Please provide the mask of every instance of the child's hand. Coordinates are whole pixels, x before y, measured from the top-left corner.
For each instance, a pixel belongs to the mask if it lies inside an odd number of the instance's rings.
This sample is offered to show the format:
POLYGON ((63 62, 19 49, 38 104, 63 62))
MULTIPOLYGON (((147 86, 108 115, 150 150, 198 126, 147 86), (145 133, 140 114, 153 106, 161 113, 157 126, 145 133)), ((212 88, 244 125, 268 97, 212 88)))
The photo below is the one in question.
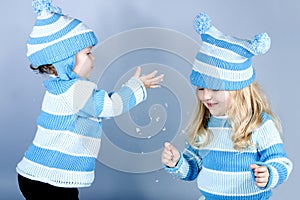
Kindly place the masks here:
POLYGON ((258 187, 262 187, 262 188, 266 186, 268 182, 269 178, 269 172, 267 167, 265 166, 260 166, 255 164, 251 164, 250 167, 253 171, 256 178, 255 177, 256 183, 256 184, 258 187))
POLYGON ((176 166, 180 157, 180 154, 178 150, 168 142, 167 141, 164 145, 164 149, 162 153, 161 160, 162 163, 171 168, 176 166))
POLYGON ((135 77, 141 80, 146 88, 155 88, 159 87, 158 83, 162 81, 164 76, 163 74, 160 75, 156 77, 154 76, 158 73, 157 72, 156 70, 151 73, 148 73, 150 74, 140 76, 141 72, 141 67, 137 67, 137 69, 134 76, 135 77))

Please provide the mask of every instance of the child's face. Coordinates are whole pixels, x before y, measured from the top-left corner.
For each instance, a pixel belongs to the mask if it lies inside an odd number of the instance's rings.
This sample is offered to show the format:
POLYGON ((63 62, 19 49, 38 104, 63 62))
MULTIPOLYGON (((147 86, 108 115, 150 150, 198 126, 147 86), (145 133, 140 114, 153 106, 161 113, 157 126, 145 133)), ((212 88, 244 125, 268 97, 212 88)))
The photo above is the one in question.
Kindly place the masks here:
POLYGON ((94 61, 95 57, 92 55, 91 51, 92 47, 87 47, 76 54, 76 62, 73 71, 81 77, 84 78, 88 78, 92 69, 94 65, 94 61))
POLYGON ((223 116, 226 114, 226 110, 228 109, 232 102, 229 91, 219 90, 211 90, 207 89, 199 88, 197 90, 197 94, 199 99, 208 109, 213 116, 223 116))

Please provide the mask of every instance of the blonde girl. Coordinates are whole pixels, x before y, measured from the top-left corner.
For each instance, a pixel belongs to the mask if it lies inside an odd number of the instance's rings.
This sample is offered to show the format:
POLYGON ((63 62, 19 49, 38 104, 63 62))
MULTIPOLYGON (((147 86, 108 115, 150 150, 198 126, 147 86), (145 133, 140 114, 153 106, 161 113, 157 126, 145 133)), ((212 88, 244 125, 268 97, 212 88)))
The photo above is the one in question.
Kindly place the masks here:
POLYGON ((201 12, 195 19, 195 29, 202 37, 202 45, 196 57, 190 79, 192 84, 198 88, 196 92, 198 101, 189 129, 188 146, 181 152, 169 142, 165 143, 161 158, 166 170, 181 179, 189 181, 197 178, 197 185, 205 200, 240 200, 269 199, 271 195, 271 190, 287 180, 292 170, 292 162, 288 159, 280 136, 281 128, 279 120, 272 111, 264 94, 255 80, 255 72, 250 59, 255 55, 266 53, 270 46, 270 37, 265 33, 256 35, 252 41, 239 39, 224 34, 211 25, 209 16, 201 12))

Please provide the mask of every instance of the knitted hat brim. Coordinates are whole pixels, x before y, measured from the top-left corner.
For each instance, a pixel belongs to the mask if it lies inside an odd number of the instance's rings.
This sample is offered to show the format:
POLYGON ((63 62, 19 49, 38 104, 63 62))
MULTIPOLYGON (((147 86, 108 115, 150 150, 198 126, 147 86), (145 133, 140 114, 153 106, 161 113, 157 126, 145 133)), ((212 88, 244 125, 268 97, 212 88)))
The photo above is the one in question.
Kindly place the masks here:
POLYGON ((191 84, 195 86, 200 88, 204 88, 212 90, 226 90, 228 91, 239 90, 248 86, 254 81, 255 77, 255 70, 253 70, 253 75, 249 79, 241 81, 230 81, 202 74, 194 70, 193 69, 190 75, 190 80, 191 84))
POLYGON ((59 61, 66 59, 74 55, 83 49, 89 46, 95 46, 98 42, 94 32, 90 31, 92 32, 86 32, 61 41, 45 48, 35 53, 34 53, 27 57, 34 66, 38 66, 46 64, 52 64, 59 61))

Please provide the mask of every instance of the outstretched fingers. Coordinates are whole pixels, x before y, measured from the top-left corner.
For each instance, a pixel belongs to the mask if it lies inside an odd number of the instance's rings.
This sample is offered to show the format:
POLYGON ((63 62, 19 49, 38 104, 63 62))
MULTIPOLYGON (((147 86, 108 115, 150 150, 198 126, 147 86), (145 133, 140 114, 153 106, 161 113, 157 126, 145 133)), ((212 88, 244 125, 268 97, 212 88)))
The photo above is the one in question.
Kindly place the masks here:
POLYGON ((137 68, 134 75, 135 78, 140 78, 141 71, 141 67, 137 67, 137 68))
POLYGON ((156 88, 160 87, 159 83, 163 80, 164 74, 162 74, 158 76, 156 76, 158 72, 159 71, 155 70, 148 74, 144 75, 141 76, 141 67, 137 67, 136 71, 134 75, 134 77, 135 77, 141 80, 146 88, 156 88))
POLYGON ((164 75, 162 73, 161 75, 151 78, 147 80, 148 85, 145 87, 152 88, 156 88, 160 87, 159 83, 163 80, 164 75))

